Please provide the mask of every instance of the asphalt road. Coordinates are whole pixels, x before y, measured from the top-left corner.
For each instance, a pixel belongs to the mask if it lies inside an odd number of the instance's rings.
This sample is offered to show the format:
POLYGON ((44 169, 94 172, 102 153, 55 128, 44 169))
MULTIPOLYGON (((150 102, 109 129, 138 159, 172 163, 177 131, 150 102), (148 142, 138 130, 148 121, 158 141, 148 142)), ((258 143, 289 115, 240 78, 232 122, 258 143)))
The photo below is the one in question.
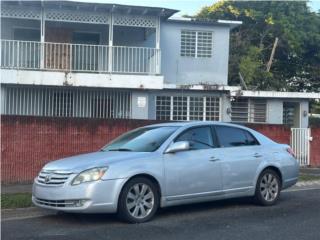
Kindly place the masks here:
POLYGON ((2 239, 6 240, 11 239, 40 239, 50 240, 54 239, 79 240, 117 239, 144 240, 163 239, 167 240, 172 239, 217 239, 221 240, 226 239, 252 240, 259 239, 282 239, 298 240, 307 239, 320 240, 320 188, 311 190, 302 190, 282 193, 280 200, 276 206, 268 207, 254 206, 249 199, 239 199, 168 208, 161 210, 153 221, 142 224, 126 224, 118 221, 114 215, 100 215, 54 214, 40 217, 2 221, 2 239))

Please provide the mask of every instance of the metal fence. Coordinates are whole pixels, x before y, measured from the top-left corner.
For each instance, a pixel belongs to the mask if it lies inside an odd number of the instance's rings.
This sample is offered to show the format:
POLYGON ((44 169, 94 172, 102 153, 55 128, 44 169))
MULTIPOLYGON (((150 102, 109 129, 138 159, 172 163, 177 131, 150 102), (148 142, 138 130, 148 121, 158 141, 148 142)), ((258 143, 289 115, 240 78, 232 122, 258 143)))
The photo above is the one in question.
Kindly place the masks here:
POLYGON ((76 72, 99 72, 122 73, 145 74, 160 74, 160 64, 161 54, 160 49, 141 47, 114 46, 110 47, 106 45, 72 44, 66 43, 53 43, 47 42, 43 43, 31 41, 1 40, 1 68, 18 69, 45 70, 67 71, 76 72))
POLYGON ((76 88, 76 89, 57 87, 43 87, 11 86, 1 86, 6 89, 2 93, 2 99, 1 114, 10 115, 48 116, 59 117, 75 117, 98 118, 131 118, 131 93, 128 91, 97 89, 76 88))
POLYGON ((301 166, 306 166, 310 165, 310 143, 311 137, 310 128, 291 128, 291 146, 301 166))

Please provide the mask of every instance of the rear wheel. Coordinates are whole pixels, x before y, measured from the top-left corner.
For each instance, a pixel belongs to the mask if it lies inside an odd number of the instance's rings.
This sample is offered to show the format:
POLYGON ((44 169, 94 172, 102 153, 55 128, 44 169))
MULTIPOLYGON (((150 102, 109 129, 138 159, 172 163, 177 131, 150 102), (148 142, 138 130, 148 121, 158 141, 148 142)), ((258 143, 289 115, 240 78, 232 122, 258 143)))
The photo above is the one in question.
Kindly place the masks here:
POLYGON ((156 186, 152 181, 147 178, 142 177, 134 178, 125 184, 120 195, 119 202, 119 206, 118 213, 120 217, 124 220, 128 222, 135 223, 140 223, 145 222, 151 219, 154 215, 159 205, 159 192, 156 186))
POLYGON ((262 205, 267 206, 273 205, 276 203, 280 196, 281 186, 280 176, 274 170, 270 169, 265 169, 260 175, 256 184, 255 197, 256 202, 262 205))

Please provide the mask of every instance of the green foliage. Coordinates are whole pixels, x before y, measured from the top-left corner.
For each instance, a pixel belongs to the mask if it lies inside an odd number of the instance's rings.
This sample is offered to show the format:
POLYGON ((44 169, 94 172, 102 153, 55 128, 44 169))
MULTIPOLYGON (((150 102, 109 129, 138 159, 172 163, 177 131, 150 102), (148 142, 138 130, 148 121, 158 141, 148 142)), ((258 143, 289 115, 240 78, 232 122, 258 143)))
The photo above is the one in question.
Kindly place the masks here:
POLYGON ((31 195, 31 193, 15 193, 13 194, 1 194, 1 207, 2 209, 15 208, 23 208, 32 206, 31 195))
POLYGON ((310 102, 310 112, 316 114, 320 114, 320 101, 318 100, 313 100, 311 101, 310 102))
POLYGON ((282 1, 220 1, 210 6, 204 7, 197 16, 198 18, 221 19, 235 20, 242 21, 242 25, 232 31, 231 38, 229 72, 229 85, 238 85, 239 81, 238 72, 241 72, 247 84, 252 88, 257 88, 261 90, 271 90, 269 89, 288 91, 320 91, 320 14, 310 11, 306 2, 300 2, 292 1, 288 2, 282 1), (269 59, 276 36, 279 40, 270 72, 267 72, 266 66, 269 59))

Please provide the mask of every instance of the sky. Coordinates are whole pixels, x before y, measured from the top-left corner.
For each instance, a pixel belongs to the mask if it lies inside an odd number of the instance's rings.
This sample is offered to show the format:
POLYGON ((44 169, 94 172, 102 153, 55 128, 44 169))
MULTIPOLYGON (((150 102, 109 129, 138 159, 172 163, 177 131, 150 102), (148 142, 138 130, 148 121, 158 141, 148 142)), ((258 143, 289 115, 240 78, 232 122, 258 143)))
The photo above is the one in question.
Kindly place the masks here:
MULTIPOLYGON (((88 2, 107 3, 112 3, 128 5, 148 6, 155 7, 163 7, 179 10, 181 11, 174 16, 191 15, 195 15, 202 7, 212 5, 214 1, 215 2, 218 0, 134 0, 136 1, 130 0, 75 0, 78 1, 88 2)), ((314 1, 310 1, 309 5, 312 10, 317 11, 320 9, 320 0, 312 0, 314 1)))

